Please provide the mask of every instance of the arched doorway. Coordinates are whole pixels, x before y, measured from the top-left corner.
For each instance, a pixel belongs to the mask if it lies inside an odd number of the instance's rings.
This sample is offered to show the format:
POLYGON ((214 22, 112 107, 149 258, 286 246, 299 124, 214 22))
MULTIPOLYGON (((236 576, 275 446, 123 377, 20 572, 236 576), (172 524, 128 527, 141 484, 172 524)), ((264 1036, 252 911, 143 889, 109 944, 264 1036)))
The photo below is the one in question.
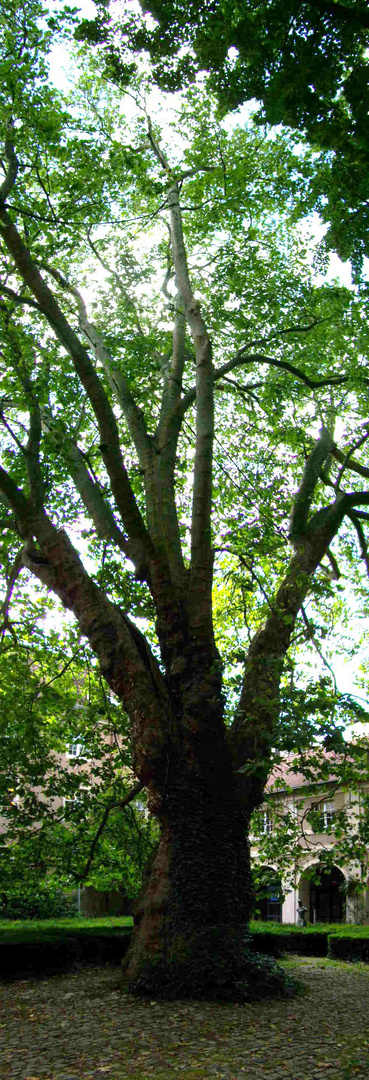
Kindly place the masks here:
POLYGON ((264 921, 271 921, 282 922, 282 905, 283 897, 281 881, 275 869, 268 866, 256 866, 253 871, 255 895, 254 916, 257 920, 264 921))
POLYGON ((310 922, 341 923, 345 917, 345 899, 343 889, 345 881, 344 875, 338 867, 333 866, 331 870, 321 874, 319 883, 310 882, 310 922))

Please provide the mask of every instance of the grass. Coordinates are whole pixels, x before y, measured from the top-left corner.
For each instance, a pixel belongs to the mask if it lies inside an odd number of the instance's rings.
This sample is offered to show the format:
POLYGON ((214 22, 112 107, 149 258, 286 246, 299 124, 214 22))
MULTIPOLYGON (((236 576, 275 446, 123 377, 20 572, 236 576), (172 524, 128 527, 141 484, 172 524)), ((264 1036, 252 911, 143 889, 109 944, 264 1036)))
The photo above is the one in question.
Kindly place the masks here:
POLYGON ((310 968, 340 970, 346 973, 350 966, 354 967, 355 972, 362 973, 369 977, 369 967, 367 963, 360 961, 351 962, 340 960, 334 960, 328 957, 300 956, 295 955, 287 959, 284 957, 277 962, 287 971, 297 971, 302 967, 308 966, 310 968))
POLYGON ((350 932, 352 927, 354 930, 363 931, 369 935, 369 926, 356 926, 356 924, 335 924, 323 923, 309 924, 305 927, 300 927, 295 924, 280 923, 256 921, 251 921, 249 925, 253 934, 262 933, 271 933, 283 936, 291 933, 306 934, 311 932, 329 934, 345 930, 350 932))

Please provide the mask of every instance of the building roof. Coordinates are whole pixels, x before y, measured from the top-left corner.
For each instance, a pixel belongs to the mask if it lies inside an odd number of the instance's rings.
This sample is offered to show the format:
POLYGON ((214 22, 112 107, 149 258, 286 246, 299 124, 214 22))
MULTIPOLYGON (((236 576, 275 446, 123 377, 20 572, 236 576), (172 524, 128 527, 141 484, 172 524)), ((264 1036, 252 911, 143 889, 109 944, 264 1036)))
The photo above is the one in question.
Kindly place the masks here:
MULTIPOLYGON (((289 788, 294 790, 319 785, 324 787, 328 784, 340 782, 344 783, 345 764, 350 769, 355 765, 355 755, 337 753, 317 746, 312 749, 284 754, 274 766, 266 785, 266 789, 268 793, 283 791, 289 788)), ((360 749, 368 752, 369 744, 366 745, 362 742, 354 744, 360 749)))

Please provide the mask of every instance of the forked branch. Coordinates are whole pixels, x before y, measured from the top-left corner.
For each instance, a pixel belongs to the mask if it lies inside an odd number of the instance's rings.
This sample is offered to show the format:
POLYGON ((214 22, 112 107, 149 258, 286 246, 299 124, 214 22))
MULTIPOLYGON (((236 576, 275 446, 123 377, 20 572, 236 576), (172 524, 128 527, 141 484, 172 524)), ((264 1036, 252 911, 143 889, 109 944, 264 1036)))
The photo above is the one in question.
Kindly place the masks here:
POLYGON ((245 669, 241 694, 229 737, 241 799, 251 810, 262 802, 264 787, 268 774, 276 722, 279 710, 279 688, 284 659, 289 647, 297 616, 309 591, 312 576, 326 554, 330 560, 336 577, 338 567, 329 547, 345 516, 351 518, 357 530, 363 556, 367 564, 368 554, 362 529, 355 512, 356 506, 369 505, 369 494, 365 492, 338 493, 333 503, 318 510, 309 517, 310 506, 322 467, 332 449, 333 441, 328 430, 324 427, 316 444, 306 462, 300 486, 295 499, 291 517, 291 537, 295 551, 265 623, 252 640, 245 662, 245 669))
POLYGON ((53 277, 61 287, 71 293, 76 299, 79 317, 79 323, 81 331, 91 347, 97 359, 101 364, 105 372, 112 391, 125 416, 130 434, 139 457, 141 468, 146 469, 152 450, 142 411, 138 407, 125 377, 116 365, 100 334, 94 324, 89 320, 85 303, 81 292, 64 277, 60 271, 44 263, 42 268, 53 277))
POLYGON ((77 444, 69 435, 60 418, 56 422, 48 411, 42 410, 42 425, 51 438, 57 451, 65 460, 68 470, 83 503, 96 529, 97 534, 100 539, 114 542, 119 549, 132 561, 133 552, 130 541, 126 539, 116 523, 114 515, 98 484, 92 477, 88 468, 85 456, 77 444))
POLYGON ((76 372, 84 388, 92 406, 99 428, 101 453, 110 479, 112 490, 124 526, 132 543, 135 554, 134 561, 138 565, 140 574, 149 577, 148 565, 152 551, 151 542, 134 496, 122 458, 117 424, 112 407, 90 359, 89 354, 68 322, 55 297, 43 278, 36 264, 5 209, 0 207, 0 228, 5 244, 12 255, 19 274, 36 299, 43 314, 70 356, 76 372))
POLYGON ((322 427, 320 437, 306 461, 301 483, 295 497, 292 509, 289 534, 291 542, 294 546, 306 535, 308 524, 308 519, 312 498, 322 469, 331 451, 333 444, 333 439, 327 428, 322 427))

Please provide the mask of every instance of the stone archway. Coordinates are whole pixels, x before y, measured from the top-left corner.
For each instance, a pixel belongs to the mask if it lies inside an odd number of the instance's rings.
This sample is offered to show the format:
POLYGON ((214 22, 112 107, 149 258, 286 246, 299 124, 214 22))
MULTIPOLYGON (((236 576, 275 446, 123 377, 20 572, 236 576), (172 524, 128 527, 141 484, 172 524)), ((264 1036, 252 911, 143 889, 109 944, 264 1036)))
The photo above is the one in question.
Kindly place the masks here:
POLYGON ((282 922, 282 910, 283 894, 281 880, 277 872, 273 867, 267 866, 258 866, 256 875, 255 890, 256 895, 255 914, 257 919, 261 921, 271 921, 282 922))
POLYGON ((310 892, 310 922, 340 923, 345 919, 345 900, 342 887, 345 883, 345 879, 341 870, 337 867, 333 866, 329 872, 321 875, 319 884, 315 884, 311 881, 310 892))
POLYGON ((328 871, 321 873, 318 883, 311 879, 312 870, 319 868, 312 866, 301 875, 299 891, 299 897, 307 909, 307 917, 311 923, 339 923, 345 920, 346 914, 346 904, 344 892, 345 876, 339 868, 334 866, 328 871))

